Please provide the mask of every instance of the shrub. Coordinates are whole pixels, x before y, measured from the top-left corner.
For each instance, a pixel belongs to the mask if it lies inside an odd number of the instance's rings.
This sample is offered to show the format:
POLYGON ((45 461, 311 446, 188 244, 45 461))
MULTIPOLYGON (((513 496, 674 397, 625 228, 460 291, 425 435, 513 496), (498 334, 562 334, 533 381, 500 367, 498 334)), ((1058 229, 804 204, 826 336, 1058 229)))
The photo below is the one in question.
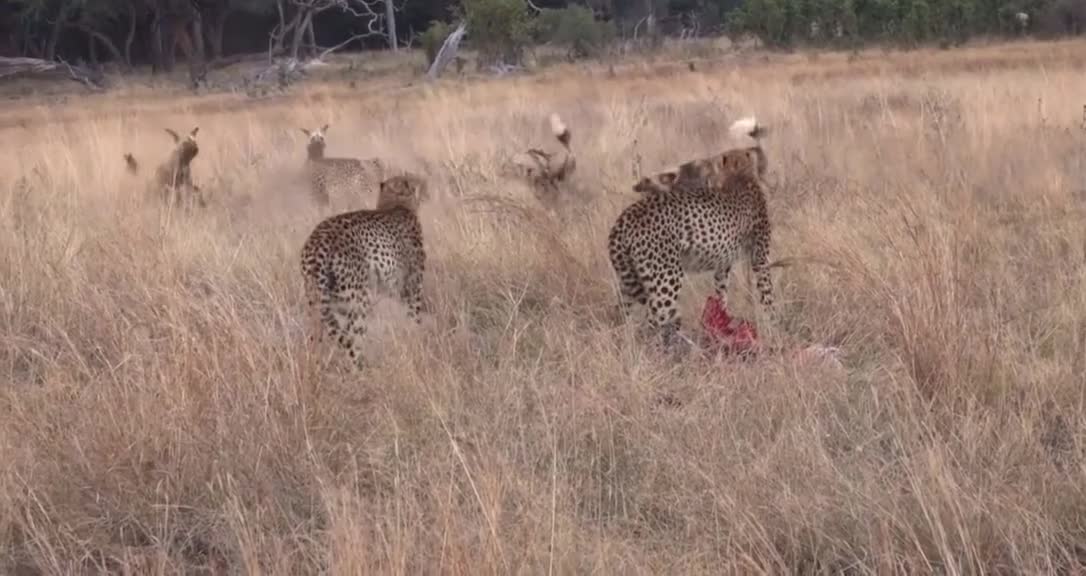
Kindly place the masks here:
POLYGON ((496 63, 516 64, 520 62, 525 47, 529 40, 529 19, 527 3, 523 0, 464 0, 464 6, 469 40, 478 51, 481 62, 489 64, 496 63))
POLYGON ((597 54, 614 36, 614 28, 607 23, 596 21, 591 10, 581 5, 571 5, 561 9, 544 9, 536 22, 536 29, 539 39, 568 48, 570 57, 583 58, 597 54))
POLYGON ((452 27, 447 23, 440 21, 432 21, 427 29, 420 37, 420 42, 425 53, 428 64, 432 64, 445 41, 452 31, 452 27))

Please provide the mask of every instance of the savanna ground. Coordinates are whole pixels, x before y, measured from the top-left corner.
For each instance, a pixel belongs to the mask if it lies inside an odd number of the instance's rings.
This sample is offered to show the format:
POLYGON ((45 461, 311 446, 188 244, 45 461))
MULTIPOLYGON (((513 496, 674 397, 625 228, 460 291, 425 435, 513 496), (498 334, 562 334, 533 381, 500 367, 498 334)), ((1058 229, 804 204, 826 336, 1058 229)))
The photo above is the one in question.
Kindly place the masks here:
MULTIPOLYGON (((281 98, 183 97, 149 89, 69 99, 67 105, 28 100, 7 103, 0 119, 0 573, 501 573, 1078 573, 1086 561, 1085 375, 1086 371, 1086 133, 1078 127, 1086 88, 1086 44, 1018 44, 936 52, 756 56, 685 63, 551 68, 530 77, 406 85, 395 79, 353 90, 341 83, 310 83, 281 98), (786 330, 796 340, 842 347, 845 372, 771 356, 746 364, 698 357, 676 362, 652 352, 614 312, 617 295, 605 249, 608 226, 630 201, 635 156, 646 171, 721 150, 731 121, 753 111, 768 125, 774 257, 797 261, 775 275, 786 330), (430 177, 434 198, 422 211, 431 260, 425 295, 432 314, 416 328, 395 304, 382 307, 363 374, 316 362, 304 341, 298 249, 320 216, 299 180, 305 128, 330 122, 329 155, 383 156, 430 177), (125 173, 122 153, 131 150, 150 168, 169 150, 163 127, 186 131, 201 126, 195 179, 215 194, 211 213, 164 212, 143 197, 143 183, 125 173), (553 110, 573 126, 579 192, 552 213, 500 171, 510 152, 550 142, 545 116, 553 110)), ((685 328, 692 333, 711 280, 700 276, 683 294, 685 328)), ((750 316, 745 267, 738 267, 731 301, 750 316)), ((340 208, 373 205, 373 192, 338 198, 340 208)))

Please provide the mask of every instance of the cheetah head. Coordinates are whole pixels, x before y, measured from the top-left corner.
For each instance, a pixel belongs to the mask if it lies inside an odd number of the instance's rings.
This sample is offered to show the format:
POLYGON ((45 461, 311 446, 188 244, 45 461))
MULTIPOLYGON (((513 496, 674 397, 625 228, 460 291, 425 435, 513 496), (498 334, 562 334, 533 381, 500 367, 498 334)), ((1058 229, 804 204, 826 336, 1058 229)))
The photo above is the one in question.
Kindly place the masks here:
POLYGON ((377 209, 380 210, 403 207, 416 211, 421 204, 429 199, 429 192, 425 180, 418 176, 406 173, 391 177, 381 182, 377 203, 377 209))
POLYGON ((323 158, 325 147, 325 134, 330 125, 326 124, 320 128, 312 132, 304 128, 300 129, 308 138, 307 149, 308 158, 316 159, 323 158))
POLYGON ((197 156, 199 149, 196 139, 199 127, 195 127, 183 138, 174 131, 168 128, 164 130, 173 138, 176 145, 175 153, 182 166, 188 165, 197 156))
POLYGON ((715 155, 681 164, 678 170, 678 177, 674 180, 679 181, 705 183, 711 186, 719 186, 734 175, 741 174, 759 178, 764 176, 766 168, 766 162, 765 155, 760 146, 731 149, 715 155))

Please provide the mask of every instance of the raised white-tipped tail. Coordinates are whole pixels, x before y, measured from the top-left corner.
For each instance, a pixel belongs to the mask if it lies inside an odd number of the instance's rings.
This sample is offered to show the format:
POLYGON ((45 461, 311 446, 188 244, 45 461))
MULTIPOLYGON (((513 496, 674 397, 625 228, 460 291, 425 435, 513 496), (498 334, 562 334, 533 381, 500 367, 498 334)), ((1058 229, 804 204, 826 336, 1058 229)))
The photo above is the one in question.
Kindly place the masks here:
POLYGON ((553 133, 560 142, 567 148, 569 148, 571 136, 568 126, 563 122, 557 113, 552 113, 549 118, 551 128, 553 133))
POLYGON ((757 119, 753 116, 749 116, 738 120, 733 123, 729 129, 729 131, 733 138, 749 137, 754 139, 758 139, 766 133, 766 129, 762 126, 758 124, 757 119))

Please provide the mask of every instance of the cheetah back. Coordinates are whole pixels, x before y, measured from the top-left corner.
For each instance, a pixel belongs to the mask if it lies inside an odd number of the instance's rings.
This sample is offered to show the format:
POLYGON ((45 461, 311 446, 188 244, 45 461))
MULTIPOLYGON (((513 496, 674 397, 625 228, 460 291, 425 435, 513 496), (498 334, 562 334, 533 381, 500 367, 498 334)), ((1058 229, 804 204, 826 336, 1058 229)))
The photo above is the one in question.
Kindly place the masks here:
POLYGON ((772 286, 768 266, 770 231, 763 184, 756 175, 741 172, 729 176, 721 186, 690 180, 677 183, 674 187, 644 196, 621 213, 609 235, 609 256, 620 281, 624 307, 637 303, 648 306, 653 325, 668 328, 664 335, 666 343, 678 328, 677 306, 685 272, 714 271, 718 295, 726 304, 726 284, 733 264, 744 252, 748 254, 763 306, 772 307, 772 286))
POLYGON ((389 210, 365 210, 346 213, 329 218, 318 224, 303 246, 301 262, 308 303, 312 314, 320 320, 319 332, 330 336, 349 352, 352 358, 357 358, 369 310, 378 292, 400 297, 408 307, 409 315, 417 318, 421 308, 421 287, 425 264, 425 253, 420 223, 415 213, 405 208, 389 210))

